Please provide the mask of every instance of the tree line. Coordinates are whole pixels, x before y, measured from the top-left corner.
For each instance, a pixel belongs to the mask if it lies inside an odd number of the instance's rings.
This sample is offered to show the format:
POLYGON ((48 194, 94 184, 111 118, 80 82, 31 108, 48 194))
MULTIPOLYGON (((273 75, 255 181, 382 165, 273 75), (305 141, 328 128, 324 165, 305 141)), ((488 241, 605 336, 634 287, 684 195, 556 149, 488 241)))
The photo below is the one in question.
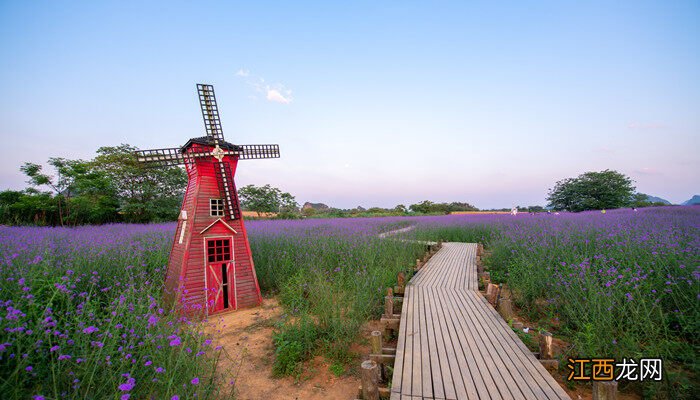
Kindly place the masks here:
POLYGON ((121 222, 145 223, 174 220, 178 214, 187 180, 186 172, 180 167, 147 168, 137 161, 135 155, 136 148, 126 144, 118 146, 98 148, 96 157, 91 160, 73 160, 62 158, 49 158, 48 165, 53 170, 47 171, 42 165, 26 162, 19 169, 27 176, 30 187, 21 191, 7 190, 0 192, 0 224, 27 225, 67 226, 121 222))

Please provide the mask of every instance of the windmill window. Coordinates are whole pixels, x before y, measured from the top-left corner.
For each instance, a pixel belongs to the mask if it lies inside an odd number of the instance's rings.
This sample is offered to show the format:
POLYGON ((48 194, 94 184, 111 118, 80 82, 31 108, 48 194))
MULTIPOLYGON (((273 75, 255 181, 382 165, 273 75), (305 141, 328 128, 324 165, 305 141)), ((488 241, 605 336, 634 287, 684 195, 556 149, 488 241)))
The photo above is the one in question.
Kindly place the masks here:
POLYGON ((213 240, 207 240, 207 258, 209 263, 218 262, 227 262, 231 260, 231 239, 217 239, 213 240))
POLYGON ((216 217, 220 217, 224 216, 224 203, 222 199, 210 199, 210 216, 216 217))

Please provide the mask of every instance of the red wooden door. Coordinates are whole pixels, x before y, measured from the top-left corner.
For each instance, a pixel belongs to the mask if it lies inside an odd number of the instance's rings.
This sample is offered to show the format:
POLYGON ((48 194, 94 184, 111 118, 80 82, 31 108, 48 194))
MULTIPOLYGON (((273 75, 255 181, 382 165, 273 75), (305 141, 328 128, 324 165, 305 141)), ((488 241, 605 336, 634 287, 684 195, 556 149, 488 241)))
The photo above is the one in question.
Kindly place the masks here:
POLYGON ((235 280, 234 270, 232 261, 233 257, 232 237, 205 238, 206 256, 207 298, 207 305, 210 313, 232 309, 236 309, 235 280))

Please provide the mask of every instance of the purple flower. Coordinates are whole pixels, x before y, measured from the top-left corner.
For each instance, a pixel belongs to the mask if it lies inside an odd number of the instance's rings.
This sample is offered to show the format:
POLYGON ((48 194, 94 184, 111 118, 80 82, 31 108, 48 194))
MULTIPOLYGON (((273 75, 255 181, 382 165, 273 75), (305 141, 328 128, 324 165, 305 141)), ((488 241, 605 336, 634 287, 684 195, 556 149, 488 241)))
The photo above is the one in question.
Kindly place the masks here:
POLYGON ((58 359, 59 361, 69 359, 71 359, 71 357, 72 356, 63 354, 58 357, 58 359))
POLYGON ((99 331, 98 327, 90 326, 86 328, 81 331, 86 334, 90 334, 99 331))
POLYGON ((171 400, 178 400, 181 398, 177 395, 173 395, 171 398, 171 400))
POLYGON ((33 367, 32 366, 28 366, 24 369, 28 372, 32 372, 33 371, 33 367))
POLYGON ((181 339, 177 336, 175 335, 173 335, 168 338, 171 339, 171 340, 169 344, 172 347, 181 345, 182 343, 181 339))
POLYGON ((156 373, 161 373, 165 372, 165 369, 161 367, 157 367, 155 370, 156 373))
POLYGON ((129 378, 126 383, 124 383, 118 386, 118 389, 122 391, 129 391, 133 389, 136 381, 135 378, 129 378))
POLYGON ((45 397, 41 395, 34 395, 33 398, 33 400, 45 400, 45 397))
POLYGON ((192 385, 198 385, 199 383, 200 382, 198 377, 196 377, 192 379, 191 382, 192 385))
POLYGON ((130 398, 130 394, 123 394, 120 398, 120 400, 128 400, 130 398))
POLYGON ((56 345, 50 348, 50 352, 52 352, 56 351, 60 349, 60 346, 56 345))

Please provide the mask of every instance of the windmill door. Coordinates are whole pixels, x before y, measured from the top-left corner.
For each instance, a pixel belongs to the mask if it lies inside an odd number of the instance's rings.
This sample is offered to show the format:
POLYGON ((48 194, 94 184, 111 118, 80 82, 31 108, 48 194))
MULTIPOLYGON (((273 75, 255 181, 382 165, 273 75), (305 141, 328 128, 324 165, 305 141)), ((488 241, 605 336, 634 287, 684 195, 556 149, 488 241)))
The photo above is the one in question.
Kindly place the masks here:
POLYGON ((206 257, 207 303, 209 313, 236 309, 235 278, 233 263, 233 254, 232 237, 205 238, 206 257))

